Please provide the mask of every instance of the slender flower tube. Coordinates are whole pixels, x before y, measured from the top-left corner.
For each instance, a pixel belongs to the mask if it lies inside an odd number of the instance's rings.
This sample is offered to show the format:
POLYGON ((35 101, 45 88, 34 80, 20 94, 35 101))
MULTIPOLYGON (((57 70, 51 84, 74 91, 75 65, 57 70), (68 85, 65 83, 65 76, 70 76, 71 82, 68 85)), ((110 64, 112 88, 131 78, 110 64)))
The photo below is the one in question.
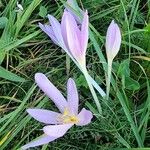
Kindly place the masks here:
POLYGON ((92 111, 87 110, 84 108, 78 113, 79 100, 78 95, 78 94, 74 80, 70 78, 67 83, 67 101, 64 97, 60 92, 48 79, 44 74, 40 73, 36 73, 35 76, 35 80, 37 84, 40 88, 54 103, 57 107, 59 109, 60 113, 48 110, 35 108, 27 109, 27 111, 32 117, 40 122, 41 122, 47 125, 43 128, 43 130, 44 134, 37 139, 23 146, 22 147, 23 150, 33 147, 49 143, 63 136, 73 125, 82 126, 86 125, 90 123, 93 116, 91 112, 92 111))
POLYGON ((76 21, 72 14, 68 11, 64 11, 62 18, 61 24, 59 23, 57 19, 50 15, 48 15, 49 21, 51 25, 43 25, 40 23, 39 25, 42 30, 51 38, 53 42, 61 47, 69 53, 81 66, 85 66, 85 59, 86 51, 88 40, 88 18, 89 18, 86 10, 84 13, 83 21, 82 22, 81 27, 78 26, 76 21))
POLYGON ((114 21, 113 19, 112 21, 108 28, 106 36, 106 42, 105 47, 106 45, 106 50, 108 65, 107 80, 106 79, 107 85, 107 100, 109 97, 110 85, 111 77, 112 63, 114 58, 117 54, 119 51, 121 43, 121 34, 120 30, 118 26, 114 21))

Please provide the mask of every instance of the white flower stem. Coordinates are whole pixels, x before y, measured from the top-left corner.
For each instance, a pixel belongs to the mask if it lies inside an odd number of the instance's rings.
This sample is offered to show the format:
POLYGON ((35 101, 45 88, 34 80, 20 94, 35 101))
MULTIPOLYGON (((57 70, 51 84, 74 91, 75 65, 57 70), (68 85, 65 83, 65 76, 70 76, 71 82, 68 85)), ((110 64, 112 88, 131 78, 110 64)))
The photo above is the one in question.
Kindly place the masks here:
POLYGON ((106 81, 106 97, 107 101, 109 98, 110 88, 111 76, 112 66, 112 62, 113 60, 112 59, 108 59, 108 67, 106 81))
POLYGON ((85 66, 84 69, 82 66, 82 70, 84 75, 87 82, 92 95, 96 105, 99 113, 100 113, 101 116, 102 114, 102 108, 97 96, 95 91, 90 81, 89 75, 87 70, 85 66))

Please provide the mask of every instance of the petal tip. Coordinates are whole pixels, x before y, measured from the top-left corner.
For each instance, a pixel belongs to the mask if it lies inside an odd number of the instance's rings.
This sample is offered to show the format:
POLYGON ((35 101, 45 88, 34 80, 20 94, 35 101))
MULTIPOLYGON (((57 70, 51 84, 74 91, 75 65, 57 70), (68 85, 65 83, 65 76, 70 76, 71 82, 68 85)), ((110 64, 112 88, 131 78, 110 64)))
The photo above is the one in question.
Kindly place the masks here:
POLYGON ((34 77, 36 81, 37 80, 40 78, 46 76, 42 73, 36 73, 34 77))
POLYGON ((69 78, 68 81, 70 82, 74 82, 74 79, 73 78, 69 78))
POLYGON ((39 26, 43 26, 43 24, 39 22, 38 23, 39 26))
POLYGON ((25 110, 28 112, 29 113, 31 109, 29 108, 25 110))
POLYGON ((31 108, 29 108, 25 110, 28 112, 26 113, 30 114, 31 113, 33 109, 31 108))
POLYGON ((82 126, 89 125, 87 124, 91 123, 91 121, 93 117, 93 115, 91 111, 87 110, 84 108, 83 108, 79 114, 78 116, 80 120, 80 121, 77 125, 82 126))

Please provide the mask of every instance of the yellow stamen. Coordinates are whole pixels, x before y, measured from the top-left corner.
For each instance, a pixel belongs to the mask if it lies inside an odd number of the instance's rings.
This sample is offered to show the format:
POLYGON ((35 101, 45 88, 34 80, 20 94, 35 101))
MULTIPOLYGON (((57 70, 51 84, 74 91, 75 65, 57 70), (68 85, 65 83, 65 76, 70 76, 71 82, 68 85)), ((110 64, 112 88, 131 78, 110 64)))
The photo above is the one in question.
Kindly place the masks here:
POLYGON ((66 124, 69 123, 74 123, 75 124, 79 122, 79 120, 77 116, 71 114, 67 108, 63 111, 65 112, 60 116, 59 116, 58 120, 59 122, 66 123, 66 124))

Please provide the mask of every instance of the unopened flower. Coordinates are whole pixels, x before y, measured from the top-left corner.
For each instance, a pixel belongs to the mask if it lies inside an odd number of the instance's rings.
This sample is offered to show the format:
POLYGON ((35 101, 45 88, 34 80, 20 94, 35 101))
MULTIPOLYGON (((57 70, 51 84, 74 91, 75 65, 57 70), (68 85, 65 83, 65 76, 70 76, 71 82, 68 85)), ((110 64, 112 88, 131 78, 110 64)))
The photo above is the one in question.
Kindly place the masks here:
POLYGON ((48 15, 49 21, 51 25, 43 25, 40 23, 39 25, 42 30, 51 38, 54 43, 58 45, 63 49, 72 55, 72 56, 80 65, 84 65, 85 67, 85 58, 88 40, 88 27, 89 21, 87 12, 88 11, 84 12, 84 15, 83 20, 81 26, 78 26, 76 21, 72 14, 68 11, 64 11, 61 23, 59 23, 57 19, 50 15, 48 15))
POLYGON ((121 42, 121 34, 120 30, 118 26, 114 21, 113 19, 112 21, 108 28, 106 36, 106 43, 105 47, 106 45, 106 49, 107 59, 109 60, 113 60, 114 58, 117 54, 120 48, 121 42))
POLYGON ((61 137, 75 124, 79 126, 83 126, 88 124, 90 123, 93 116, 91 112, 83 108, 80 113, 78 113, 78 109, 79 101, 78 95, 76 87, 74 80, 70 78, 67 83, 67 101, 64 97, 56 87, 49 81, 45 75, 41 73, 37 73, 35 76, 35 80, 37 84, 46 95, 54 102, 58 109, 59 109, 60 113, 43 109, 35 109, 37 108, 31 109, 27 109, 27 112, 35 119, 47 125, 43 128, 43 130, 44 134, 36 140, 29 143, 23 146, 22 149, 28 149, 28 148, 46 144, 55 140, 56 139, 61 137))
POLYGON ((111 77, 112 63, 114 58, 117 54, 120 48, 121 42, 121 34, 120 30, 118 26, 114 21, 113 19, 112 21, 108 28, 106 36, 106 46, 105 44, 106 48, 107 59, 108 65, 107 72, 106 87, 106 92, 107 97, 106 97, 108 101, 109 97, 110 87, 111 77))

